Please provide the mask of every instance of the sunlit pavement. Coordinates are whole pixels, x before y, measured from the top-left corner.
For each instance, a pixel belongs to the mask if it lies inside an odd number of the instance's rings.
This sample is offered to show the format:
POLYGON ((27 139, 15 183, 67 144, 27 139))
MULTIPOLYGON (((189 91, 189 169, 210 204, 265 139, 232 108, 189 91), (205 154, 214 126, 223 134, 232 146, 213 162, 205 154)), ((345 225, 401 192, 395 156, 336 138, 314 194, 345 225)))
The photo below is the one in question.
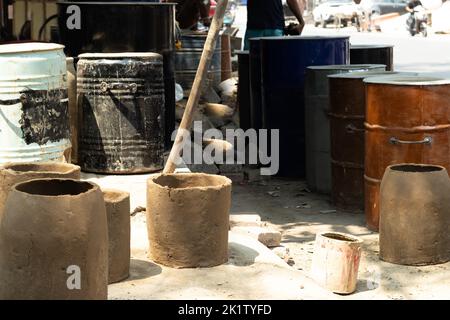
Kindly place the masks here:
MULTIPOLYGON (((303 35, 349 35, 351 44, 389 44, 394 45, 394 67, 396 71, 415 71, 423 73, 432 73, 436 75, 450 78, 450 35, 434 34, 432 31, 426 39, 417 34, 414 38, 408 34, 405 25, 405 17, 401 17, 392 21, 382 24, 383 32, 357 32, 356 28, 352 27, 337 29, 330 25, 328 28, 315 27, 312 25, 307 25, 304 30, 303 35)), ((237 14, 235 24, 239 29, 238 36, 243 37, 245 33, 246 15, 246 7, 240 7, 237 14)))

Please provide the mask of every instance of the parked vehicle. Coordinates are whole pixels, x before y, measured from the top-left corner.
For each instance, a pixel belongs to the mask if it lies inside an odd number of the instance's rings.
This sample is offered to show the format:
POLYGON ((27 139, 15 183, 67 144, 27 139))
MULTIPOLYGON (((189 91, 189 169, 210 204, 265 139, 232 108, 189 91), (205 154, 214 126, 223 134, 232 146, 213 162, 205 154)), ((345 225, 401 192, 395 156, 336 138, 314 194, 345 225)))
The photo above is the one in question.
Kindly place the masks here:
POLYGON ((406 6, 408 2, 407 0, 368 0, 365 5, 369 8, 368 12, 370 12, 372 16, 372 19, 378 16, 391 13, 398 13, 401 15, 407 13, 406 6))
POLYGON ((332 0, 321 3, 313 10, 313 17, 315 26, 319 26, 325 27, 331 23, 337 23, 338 18, 343 26, 344 26, 355 17, 359 9, 355 3, 351 0, 332 0))
POLYGON ((407 29, 411 35, 411 36, 415 36, 416 34, 421 33, 425 38, 427 35, 427 30, 428 18, 426 10, 422 6, 418 6, 416 7, 415 7, 406 21, 407 29))

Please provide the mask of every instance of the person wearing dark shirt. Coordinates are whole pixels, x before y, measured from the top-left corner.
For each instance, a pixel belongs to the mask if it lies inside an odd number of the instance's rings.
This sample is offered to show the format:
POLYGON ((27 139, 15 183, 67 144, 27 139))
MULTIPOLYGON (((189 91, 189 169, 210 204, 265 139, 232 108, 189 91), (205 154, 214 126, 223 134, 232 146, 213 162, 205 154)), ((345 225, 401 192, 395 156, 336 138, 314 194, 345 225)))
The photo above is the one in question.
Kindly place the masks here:
MULTIPOLYGON (((247 5, 247 27, 244 44, 244 49, 248 51, 249 45, 249 39, 258 37, 283 36, 285 27, 283 6, 281 0, 248 0, 247 5)), ((287 4, 297 19, 299 23, 296 27, 297 34, 301 34, 302 31, 305 24, 303 18, 301 10, 300 0, 287 0, 287 4)))

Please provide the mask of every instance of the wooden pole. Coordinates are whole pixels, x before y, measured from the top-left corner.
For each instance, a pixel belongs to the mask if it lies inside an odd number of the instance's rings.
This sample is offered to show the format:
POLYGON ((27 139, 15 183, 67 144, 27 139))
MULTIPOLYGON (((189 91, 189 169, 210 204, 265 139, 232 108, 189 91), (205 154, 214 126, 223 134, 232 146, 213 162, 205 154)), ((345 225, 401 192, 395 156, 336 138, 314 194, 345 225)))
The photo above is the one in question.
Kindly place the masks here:
POLYGON ((228 2, 228 0, 220 0, 217 5, 215 14, 212 21, 205 44, 194 82, 190 94, 176 137, 167 162, 163 171, 163 173, 173 173, 176 168, 176 162, 182 150, 184 142, 184 137, 183 132, 190 130, 192 123, 195 110, 198 104, 203 86, 206 79, 211 60, 215 49, 218 36, 223 24, 224 17, 228 2))

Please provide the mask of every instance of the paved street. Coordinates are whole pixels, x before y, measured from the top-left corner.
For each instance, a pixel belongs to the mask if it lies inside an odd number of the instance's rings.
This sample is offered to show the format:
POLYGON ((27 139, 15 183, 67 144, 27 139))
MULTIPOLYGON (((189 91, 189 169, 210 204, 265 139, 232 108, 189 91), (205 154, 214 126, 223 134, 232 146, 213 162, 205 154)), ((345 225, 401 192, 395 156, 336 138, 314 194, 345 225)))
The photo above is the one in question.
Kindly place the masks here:
MULTIPOLYGON (((404 18, 401 17, 384 24, 383 32, 359 33, 354 27, 350 27, 341 29, 335 29, 331 27, 325 28, 317 28, 312 25, 307 25, 304 30, 303 35, 347 35, 351 36, 350 40, 352 44, 394 44, 394 62, 396 71, 414 71, 426 73, 435 73, 441 76, 445 76, 450 78, 450 35, 443 35, 430 33, 428 38, 424 38, 420 36, 411 37, 408 33, 405 27, 404 18)), ((239 35, 243 37, 245 33, 246 13, 246 7, 241 7, 237 15, 235 24, 240 28, 239 35)))

